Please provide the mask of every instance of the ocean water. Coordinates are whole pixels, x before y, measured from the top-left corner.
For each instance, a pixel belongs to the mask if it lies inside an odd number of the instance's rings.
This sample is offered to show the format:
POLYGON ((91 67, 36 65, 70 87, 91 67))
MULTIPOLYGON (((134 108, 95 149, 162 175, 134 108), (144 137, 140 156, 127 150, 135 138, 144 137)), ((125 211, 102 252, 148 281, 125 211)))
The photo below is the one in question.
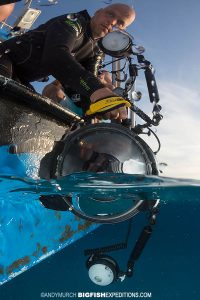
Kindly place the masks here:
MULTIPOLYGON (((97 286, 90 281, 86 264, 87 256, 84 255, 84 250, 124 242, 127 233, 128 221, 115 224, 102 225, 72 243, 28 270, 9 281, 0 287, 0 300, 28 300, 35 300, 45 298, 63 298, 67 299, 78 298, 78 293, 113 292, 118 293, 118 297, 124 293, 134 293, 131 297, 159 300, 191 299, 195 300, 200 299, 199 275, 200 263, 200 181, 196 180, 169 178, 153 176, 139 176, 108 174, 73 174, 56 181, 47 181, 11 176, 8 172, 0 177, 1 191, 1 220, 8 211, 2 209, 8 203, 13 203, 14 207, 20 205, 22 215, 24 206, 29 207, 26 223, 30 217, 37 213, 38 198, 41 194, 46 195, 75 192, 84 199, 91 199, 98 194, 123 200, 124 204, 132 193, 142 195, 148 199, 160 199, 159 211, 152 235, 141 256, 135 264, 133 277, 126 279, 122 282, 117 281, 106 287, 97 286)), ((141 212, 133 218, 127 249, 106 253, 116 260, 121 271, 125 271, 128 258, 141 230, 148 220, 146 212, 141 212)), ((48 226, 40 233, 44 238, 48 233, 48 226)), ((27 246, 28 240, 23 243, 23 233, 21 239, 22 248, 27 246)), ((89 299, 96 299, 91 294, 89 299)), ((110 293, 106 296, 113 297, 110 293)), ((49 210, 42 208, 45 212, 49 210)), ((126 294, 122 297, 126 299, 126 294)))

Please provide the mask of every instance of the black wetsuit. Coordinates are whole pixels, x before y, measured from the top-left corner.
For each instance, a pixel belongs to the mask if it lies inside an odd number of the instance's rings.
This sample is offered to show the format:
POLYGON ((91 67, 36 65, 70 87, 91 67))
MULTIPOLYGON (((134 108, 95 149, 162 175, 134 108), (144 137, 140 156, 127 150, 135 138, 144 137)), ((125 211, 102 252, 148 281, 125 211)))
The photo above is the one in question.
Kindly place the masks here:
POLYGON ((0 7, 2 5, 9 4, 21 1, 22 0, 0 0, 0 7))
POLYGON ((98 66, 102 58, 102 53, 96 43, 92 38, 90 26, 90 17, 86 10, 73 14, 67 14, 53 18, 44 24, 33 30, 29 31, 21 36, 12 38, 0 44, 0 74, 18 80, 23 83, 28 85, 28 83, 49 75, 53 75, 64 87, 67 86, 84 96, 89 98, 93 92, 100 88, 104 87, 95 75, 97 76, 98 66))

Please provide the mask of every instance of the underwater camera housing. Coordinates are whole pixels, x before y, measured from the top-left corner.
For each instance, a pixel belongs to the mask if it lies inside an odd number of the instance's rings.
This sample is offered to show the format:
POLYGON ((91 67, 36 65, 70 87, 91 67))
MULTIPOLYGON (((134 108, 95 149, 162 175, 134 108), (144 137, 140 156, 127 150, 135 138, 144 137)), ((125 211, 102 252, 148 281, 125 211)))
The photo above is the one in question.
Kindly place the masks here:
MULTIPOLYGON (((111 124, 102 123, 98 124, 87 125, 73 131, 65 135, 52 152, 47 154, 42 160, 40 166, 40 177, 45 178, 61 178, 68 175, 81 172, 101 173, 130 174, 138 175, 138 180, 142 180, 145 175, 158 175, 158 171, 154 154, 147 144, 133 131, 119 124, 111 124)), ((69 195, 55 195, 51 197, 40 197, 40 200, 46 208, 58 210, 70 210, 79 217, 98 223, 117 223, 132 217, 140 211, 146 209, 146 200, 142 194, 138 193, 131 195, 125 200, 118 195, 106 197, 103 192, 97 192, 89 197, 82 195, 74 197, 69 197, 69 195)), ((149 202, 153 206, 155 202, 149 202)))
POLYGON ((121 125, 117 124, 112 124, 100 123, 85 126, 66 135, 66 137, 62 140, 63 148, 57 160, 58 162, 55 172, 55 177, 62 177, 75 172, 83 172, 81 171, 93 172, 122 173, 129 174, 158 175, 155 158, 153 153, 146 143, 136 134, 132 131, 121 125))

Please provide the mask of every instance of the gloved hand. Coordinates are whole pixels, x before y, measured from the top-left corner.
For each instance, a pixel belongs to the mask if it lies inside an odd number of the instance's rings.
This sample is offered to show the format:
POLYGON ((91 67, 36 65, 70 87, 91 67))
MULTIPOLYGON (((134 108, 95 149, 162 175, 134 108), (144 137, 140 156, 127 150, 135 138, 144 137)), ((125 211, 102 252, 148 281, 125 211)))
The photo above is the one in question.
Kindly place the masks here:
MULTIPOLYGON (((109 112, 114 111, 121 108, 130 107, 131 105, 131 103, 127 100, 121 97, 117 96, 113 95, 115 96, 111 96, 101 99, 98 100, 93 103, 90 104, 90 108, 86 111, 86 116, 101 115, 107 114, 109 112)), ((120 114, 120 111, 119 112, 120 114)))

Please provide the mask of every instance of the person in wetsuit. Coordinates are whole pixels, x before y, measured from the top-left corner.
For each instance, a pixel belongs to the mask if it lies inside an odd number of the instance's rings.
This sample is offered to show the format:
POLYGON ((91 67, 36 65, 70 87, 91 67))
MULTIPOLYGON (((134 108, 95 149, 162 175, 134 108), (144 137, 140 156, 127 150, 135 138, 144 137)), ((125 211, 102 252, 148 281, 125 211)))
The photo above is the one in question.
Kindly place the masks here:
POLYGON ((98 40, 113 30, 113 26, 123 30, 135 20, 135 13, 134 9, 125 4, 118 3, 99 9, 91 18, 86 10, 82 11, 78 13, 68 14, 56 17, 41 25, 39 27, 24 34, 4 42, 0 46, 0 75, 15 79, 26 85, 31 82, 50 75, 54 77, 60 82, 62 86, 70 86, 71 89, 84 96, 90 100, 90 106, 85 115, 91 115, 99 113, 104 114, 106 118, 116 118, 125 119, 127 116, 126 106, 130 106, 128 101, 114 94, 111 89, 105 87, 93 73, 99 59, 101 55, 97 43, 98 40), (86 70, 84 65, 92 60, 96 63, 93 64, 93 70, 86 70))

